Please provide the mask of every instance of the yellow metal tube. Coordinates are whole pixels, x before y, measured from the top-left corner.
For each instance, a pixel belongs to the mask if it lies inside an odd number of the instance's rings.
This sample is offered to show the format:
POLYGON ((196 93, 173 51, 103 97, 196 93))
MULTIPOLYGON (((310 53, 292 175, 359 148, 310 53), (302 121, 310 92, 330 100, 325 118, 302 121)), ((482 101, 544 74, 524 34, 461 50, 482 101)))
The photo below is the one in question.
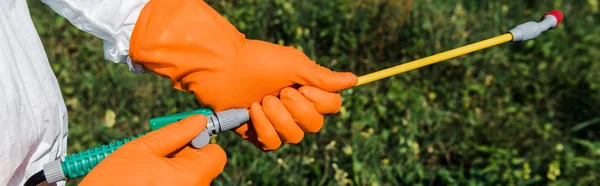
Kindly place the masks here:
POLYGON ((513 38, 512 34, 508 33, 502 35, 481 41, 475 43, 451 50, 431 56, 410 62, 399 65, 375 72, 358 77, 358 82, 355 86, 361 85, 385 78, 418 68, 442 61, 452 58, 470 53, 479 50, 511 41, 513 38))

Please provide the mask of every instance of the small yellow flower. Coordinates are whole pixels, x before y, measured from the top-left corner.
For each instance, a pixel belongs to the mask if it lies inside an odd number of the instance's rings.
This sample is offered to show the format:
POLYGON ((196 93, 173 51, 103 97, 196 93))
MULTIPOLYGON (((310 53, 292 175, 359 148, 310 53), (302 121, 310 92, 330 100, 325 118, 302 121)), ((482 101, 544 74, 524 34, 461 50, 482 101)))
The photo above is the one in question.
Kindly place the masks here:
POLYGON ((343 148, 344 153, 347 155, 351 155, 353 152, 353 150, 351 146, 347 145, 343 148))
POLYGON ((366 132, 362 131, 364 132, 361 132, 361 135, 366 138, 370 137, 374 132, 374 129, 373 128, 369 128, 366 132))
POLYGON ((561 151, 565 148, 564 147, 563 145, 559 143, 559 144, 556 145, 555 149, 560 152, 561 151))
POLYGON ((116 116, 115 112, 110 109, 108 109, 107 111, 106 109, 105 118, 105 123, 108 128, 111 128, 115 125, 116 121, 116 116))
POLYGON ((315 159, 311 157, 311 158, 304 157, 302 163, 302 164, 306 164, 304 165, 308 164, 312 164, 315 160, 315 159))
POLYGON ((278 158, 277 161, 277 163, 285 169, 288 169, 288 165, 286 164, 285 163, 281 158, 278 158))
POLYGON ((557 176, 559 176, 561 172, 560 170, 560 166, 558 161, 554 161, 549 165, 549 169, 547 174, 547 178, 554 181, 555 180, 557 176))
POLYGON ((381 163, 385 165, 389 165, 390 161, 388 158, 386 158, 382 160, 381 163))
POLYGON ((524 177, 525 180, 529 180, 530 178, 531 171, 530 167, 528 163, 524 163, 523 167, 524 177))
POLYGON ((334 149, 335 145, 336 145, 336 141, 334 140, 332 141, 324 148, 328 151, 334 149))
POLYGON ((434 92, 430 92, 428 95, 429 99, 431 100, 435 100, 435 99, 437 96, 438 95, 434 92))

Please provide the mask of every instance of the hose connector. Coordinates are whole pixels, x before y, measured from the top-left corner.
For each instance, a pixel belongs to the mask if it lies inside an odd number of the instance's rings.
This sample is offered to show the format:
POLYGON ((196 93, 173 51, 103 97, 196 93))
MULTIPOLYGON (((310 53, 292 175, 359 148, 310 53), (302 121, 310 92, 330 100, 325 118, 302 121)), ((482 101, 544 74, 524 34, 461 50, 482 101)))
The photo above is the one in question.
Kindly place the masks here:
POLYGON ((61 160, 59 159, 54 161, 47 163, 43 166, 43 170, 45 174, 46 180, 49 183, 54 183, 68 179, 64 173, 61 160))
POLYGON ((208 116, 207 115, 208 122, 205 130, 200 133, 197 137, 192 140, 191 145, 195 148, 201 148, 206 145, 210 142, 210 136, 212 135, 231 130, 249 121, 249 114, 247 109, 230 109, 225 111, 217 112, 208 116))
POLYGON ((525 41, 537 38, 542 32, 555 28, 562 22, 563 18, 563 14, 558 10, 553 10, 543 15, 540 22, 530 21, 517 26, 509 31, 513 36, 513 42, 520 41, 525 41))
POLYGON ((151 130, 156 130, 174 122, 180 121, 181 120, 192 115, 199 114, 206 115, 208 122, 205 129, 196 137, 192 140, 191 145, 195 148, 200 148, 204 146, 210 142, 210 135, 221 133, 235 128, 249 121, 249 114, 247 109, 231 109, 218 112, 214 112, 208 108, 200 109, 172 115, 154 118, 149 121, 151 130))

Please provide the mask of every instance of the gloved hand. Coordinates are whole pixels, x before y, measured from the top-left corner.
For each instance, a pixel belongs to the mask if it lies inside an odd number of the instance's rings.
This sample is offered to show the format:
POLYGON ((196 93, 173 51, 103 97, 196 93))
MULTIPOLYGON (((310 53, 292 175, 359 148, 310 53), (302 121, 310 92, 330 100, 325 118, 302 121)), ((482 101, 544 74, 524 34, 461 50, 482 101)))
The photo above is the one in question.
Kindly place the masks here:
POLYGON ((209 144, 200 149, 186 148, 178 153, 172 153, 183 148, 206 127, 207 122, 207 118, 201 114, 196 116, 191 116, 180 121, 166 126, 125 144, 113 152, 91 170, 84 178, 80 184, 84 186, 93 185, 145 185, 209 185, 213 179, 217 177, 222 171, 226 163, 226 155, 222 148, 215 144, 209 144), (169 154, 176 154, 172 157, 168 157, 169 154))
POLYGON ((317 132, 323 126, 323 114, 335 114, 341 106, 341 96, 335 92, 354 86, 357 82, 357 76, 348 72, 334 72, 315 63, 299 50, 262 41, 246 39, 244 35, 203 1, 191 0, 152 0, 147 3, 141 12, 131 37, 130 56, 133 62, 137 63, 158 74, 171 80, 174 88, 193 93, 200 103, 217 111, 233 108, 250 108, 252 125, 244 125, 236 129, 236 133, 251 141, 264 150, 276 150, 283 142, 295 144, 301 141, 305 132, 312 133, 317 132))

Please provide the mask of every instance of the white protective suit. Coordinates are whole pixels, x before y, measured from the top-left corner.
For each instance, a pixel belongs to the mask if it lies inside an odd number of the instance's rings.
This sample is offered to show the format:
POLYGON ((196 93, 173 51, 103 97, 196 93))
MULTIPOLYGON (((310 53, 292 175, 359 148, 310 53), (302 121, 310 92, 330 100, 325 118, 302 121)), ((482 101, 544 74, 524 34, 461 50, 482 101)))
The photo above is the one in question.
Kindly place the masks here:
MULTIPOLYGON (((66 151, 68 124, 67 111, 60 90, 58 82, 52 70, 39 37, 30 16, 26 0, 0 0, 0 185, 22 185, 32 175, 41 170, 44 164, 59 158, 64 158, 66 151)), ((106 59, 117 63, 128 64, 131 71, 140 73, 144 69, 130 63, 128 57, 129 39, 140 11, 148 0, 41 0, 76 27, 100 38, 104 41, 104 54, 106 59)))

